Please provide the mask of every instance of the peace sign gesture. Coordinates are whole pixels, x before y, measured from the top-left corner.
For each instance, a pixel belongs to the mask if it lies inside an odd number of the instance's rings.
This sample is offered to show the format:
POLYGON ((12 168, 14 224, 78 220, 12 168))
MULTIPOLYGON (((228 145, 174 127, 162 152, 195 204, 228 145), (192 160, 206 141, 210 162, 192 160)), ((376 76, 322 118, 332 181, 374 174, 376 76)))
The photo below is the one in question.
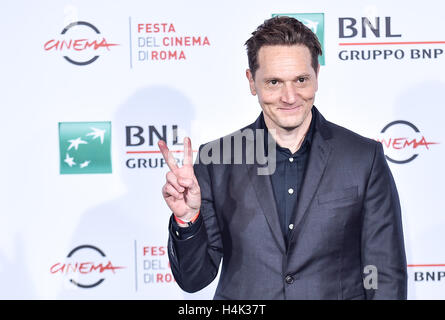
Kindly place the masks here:
POLYGON ((168 206, 174 214, 177 217, 185 221, 189 221, 197 214, 200 209, 201 203, 201 194, 199 185, 194 173, 193 166, 193 158, 190 138, 186 137, 184 139, 184 163, 182 167, 178 167, 174 158, 171 152, 164 141, 160 140, 158 143, 159 148, 170 170, 166 175, 166 182, 162 189, 163 196, 168 206))

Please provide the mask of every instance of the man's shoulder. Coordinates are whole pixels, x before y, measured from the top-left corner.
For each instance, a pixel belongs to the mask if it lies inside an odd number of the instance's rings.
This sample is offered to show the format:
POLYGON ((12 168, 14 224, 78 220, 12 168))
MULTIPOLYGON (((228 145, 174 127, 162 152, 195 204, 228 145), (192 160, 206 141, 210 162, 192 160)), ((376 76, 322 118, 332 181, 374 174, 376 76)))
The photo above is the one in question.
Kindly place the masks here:
POLYGON ((329 128, 328 129, 331 133, 331 137, 329 140, 329 142, 335 151, 339 154, 347 155, 350 154, 360 154, 365 157, 373 155, 379 147, 380 142, 377 141, 359 134, 349 129, 342 126, 329 121, 325 121, 325 125, 329 128))
POLYGON ((375 140, 374 140, 349 129, 335 123, 328 121, 326 121, 326 123, 332 131, 333 133, 333 138, 336 140, 343 141, 341 140, 346 141, 352 143, 356 143, 365 145, 369 145, 375 147, 375 145, 379 142, 375 140))
POLYGON ((361 135, 349 129, 325 119, 325 118, 315 106, 313 108, 313 115, 314 115, 316 131, 326 140, 337 148, 343 146, 346 148, 360 148, 374 149, 378 143, 377 141, 361 135))

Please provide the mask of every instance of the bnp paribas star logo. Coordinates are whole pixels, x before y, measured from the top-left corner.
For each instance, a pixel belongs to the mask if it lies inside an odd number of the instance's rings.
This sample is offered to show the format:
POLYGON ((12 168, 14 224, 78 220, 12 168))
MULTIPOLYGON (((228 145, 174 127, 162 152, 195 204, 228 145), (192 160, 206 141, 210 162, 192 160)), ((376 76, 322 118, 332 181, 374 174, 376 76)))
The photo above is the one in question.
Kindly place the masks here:
POLYGON ((111 156, 111 122, 64 122, 59 124, 60 167, 60 174, 83 174, 108 173, 112 173, 111 156))
POLYGON ((321 65, 325 65, 325 61, 324 32, 324 13, 290 13, 286 14, 272 14, 272 16, 287 16, 295 18, 300 21, 315 33, 322 47, 323 54, 319 58, 319 62, 321 65))

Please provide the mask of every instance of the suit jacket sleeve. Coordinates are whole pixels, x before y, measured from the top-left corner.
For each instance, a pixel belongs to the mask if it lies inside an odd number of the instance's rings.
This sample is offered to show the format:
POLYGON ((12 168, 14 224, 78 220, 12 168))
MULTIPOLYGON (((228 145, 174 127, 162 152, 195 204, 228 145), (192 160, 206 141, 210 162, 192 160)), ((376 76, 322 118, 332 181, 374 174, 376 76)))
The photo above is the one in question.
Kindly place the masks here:
POLYGON ((379 142, 375 148, 374 160, 366 190, 364 204, 361 247, 365 289, 367 299, 407 299, 407 280, 406 261, 401 216, 401 212, 398 194, 394 180, 386 161, 382 146, 379 142), (377 271, 377 287, 373 286, 369 287, 368 278, 372 272, 371 270, 377 271), (372 267, 369 269, 365 269, 367 265, 372 267))
POLYGON ((172 226, 171 219, 169 226, 169 236, 168 251, 172 272, 179 286, 186 292, 195 292, 205 287, 213 281, 217 275, 222 255, 222 242, 214 205, 211 178, 209 170, 210 166, 195 162, 194 169, 201 191, 201 203, 200 214, 202 217, 202 222, 198 230, 188 238, 182 239, 176 236, 172 226))

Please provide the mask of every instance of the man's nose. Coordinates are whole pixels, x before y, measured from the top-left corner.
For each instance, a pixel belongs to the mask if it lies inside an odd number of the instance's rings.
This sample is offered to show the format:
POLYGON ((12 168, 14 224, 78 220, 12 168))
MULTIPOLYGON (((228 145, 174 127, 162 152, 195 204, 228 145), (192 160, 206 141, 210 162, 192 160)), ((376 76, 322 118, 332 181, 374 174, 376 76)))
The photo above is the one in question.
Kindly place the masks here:
POLYGON ((285 83, 285 84, 282 89, 281 99, 284 103, 289 104, 294 104, 298 99, 298 95, 297 88, 295 88, 294 84, 290 83, 285 83))

